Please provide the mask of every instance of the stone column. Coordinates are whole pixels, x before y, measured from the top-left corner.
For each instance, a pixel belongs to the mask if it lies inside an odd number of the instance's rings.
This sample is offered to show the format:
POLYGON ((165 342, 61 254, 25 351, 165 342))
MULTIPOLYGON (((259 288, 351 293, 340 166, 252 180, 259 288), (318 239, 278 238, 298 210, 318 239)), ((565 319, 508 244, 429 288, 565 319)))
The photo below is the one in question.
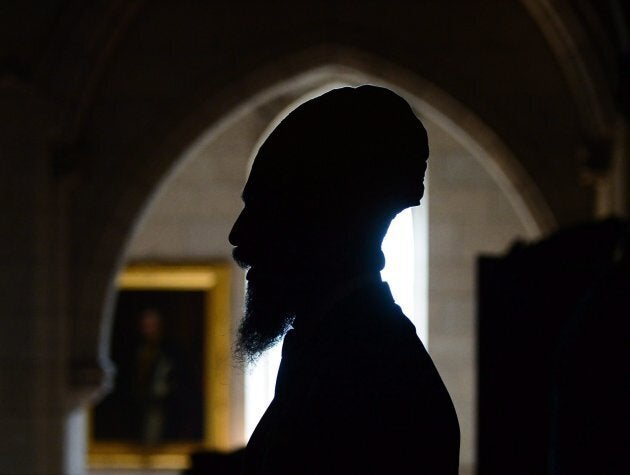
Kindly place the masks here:
POLYGON ((72 396, 67 389, 66 376, 66 318, 63 305, 65 292, 59 264, 63 246, 58 233, 59 227, 55 187, 55 177, 51 163, 51 139, 57 119, 54 109, 37 90, 16 80, 3 78, 0 88, 0 114, 3 126, 0 130, 0 198, 3 205, 0 215, 0 472, 25 475, 82 474, 84 452, 79 441, 83 440, 81 421, 76 417, 79 399, 72 396))

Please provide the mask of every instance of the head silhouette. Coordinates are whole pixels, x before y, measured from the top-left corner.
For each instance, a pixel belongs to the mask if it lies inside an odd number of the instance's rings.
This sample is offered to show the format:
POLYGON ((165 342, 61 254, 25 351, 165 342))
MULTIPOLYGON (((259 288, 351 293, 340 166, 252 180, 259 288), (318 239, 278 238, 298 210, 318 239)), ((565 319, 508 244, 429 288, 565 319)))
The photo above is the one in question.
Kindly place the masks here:
POLYGON ((362 275, 380 271, 385 263, 380 246, 392 218, 403 209, 418 204, 424 192, 423 180, 428 152, 426 131, 405 100, 388 89, 371 86, 336 89, 303 104, 288 115, 270 135, 258 151, 242 195, 244 207, 230 234, 230 242, 235 246, 234 258, 247 271, 248 289, 245 315, 239 330, 238 354, 247 358, 254 358, 283 336, 296 314, 313 304, 327 290, 341 282, 362 275))

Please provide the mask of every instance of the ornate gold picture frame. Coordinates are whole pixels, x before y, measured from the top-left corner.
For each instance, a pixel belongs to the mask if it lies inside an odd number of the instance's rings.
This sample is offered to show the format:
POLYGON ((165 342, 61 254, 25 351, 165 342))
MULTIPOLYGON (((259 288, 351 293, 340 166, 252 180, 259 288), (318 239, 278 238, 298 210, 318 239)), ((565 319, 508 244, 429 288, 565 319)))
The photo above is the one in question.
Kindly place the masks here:
POLYGON ((229 267, 224 264, 207 265, 133 265, 126 268, 118 278, 118 296, 114 317, 110 355, 117 368, 114 390, 91 409, 89 419, 88 461, 91 468, 136 468, 185 469, 189 462, 189 454, 195 450, 228 449, 231 352, 229 267))

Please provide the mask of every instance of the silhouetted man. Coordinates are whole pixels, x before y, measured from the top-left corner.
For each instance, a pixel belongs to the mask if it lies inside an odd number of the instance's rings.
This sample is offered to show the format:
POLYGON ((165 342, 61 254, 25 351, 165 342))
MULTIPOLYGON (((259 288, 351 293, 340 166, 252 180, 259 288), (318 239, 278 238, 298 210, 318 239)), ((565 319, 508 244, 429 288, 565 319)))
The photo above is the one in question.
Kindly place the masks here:
POLYGON ((285 336, 274 398, 251 438, 246 451, 244 474, 296 474, 407 473, 456 475, 458 466, 459 432, 456 416, 449 396, 431 360, 417 336, 414 327, 394 302, 388 286, 379 277, 385 261, 380 247, 392 218, 404 208, 419 204, 428 151, 426 132, 406 102, 392 91, 371 86, 336 89, 301 105, 279 124, 259 150, 242 196, 245 205, 230 234, 235 259, 247 272, 246 312, 239 329, 237 352, 244 360, 252 360, 285 336))

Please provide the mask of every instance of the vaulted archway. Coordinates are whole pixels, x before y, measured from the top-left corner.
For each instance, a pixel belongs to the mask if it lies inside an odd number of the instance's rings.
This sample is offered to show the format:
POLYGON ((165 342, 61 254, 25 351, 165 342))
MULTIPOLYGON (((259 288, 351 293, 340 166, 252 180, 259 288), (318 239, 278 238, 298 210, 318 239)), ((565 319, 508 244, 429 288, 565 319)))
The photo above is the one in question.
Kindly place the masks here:
MULTIPOLYGON (((466 160, 474 160, 494 184, 522 226, 521 237, 533 239, 553 229, 554 220, 545 202, 514 156, 495 134, 481 120, 434 85, 386 62, 353 50, 338 50, 335 62, 321 61, 319 52, 310 51, 300 56, 299 62, 304 64, 304 57, 311 53, 313 60, 303 72, 286 75, 286 71, 293 71, 292 65, 278 64, 274 83, 235 105, 231 111, 208 127, 203 128, 211 119, 197 117, 200 133, 171 163, 168 171, 146 195, 141 214, 129 230, 127 254, 134 260, 177 259, 203 256, 215 259, 229 259, 230 248, 225 239, 231 223, 240 207, 238 195, 246 177, 247 163, 257 143, 287 112, 306 99, 338 85, 376 84, 391 88, 406 98, 427 125, 431 137, 433 132, 466 154, 466 160), (217 211, 223 216, 210 227, 215 236, 206 235, 200 238, 213 243, 208 247, 183 251, 152 243, 149 236, 169 235, 169 230, 156 224, 160 219, 150 216, 159 213, 165 202, 178 202, 172 194, 165 198, 161 196, 191 163, 204 161, 208 188, 220 187, 220 195, 204 195, 203 203, 216 203, 227 198, 232 200, 217 211), (217 140, 234 148, 227 161, 216 149, 217 140), (236 134, 239 130, 244 136, 239 140, 236 134), (226 143, 225 133, 232 137, 226 143)), ((458 370, 470 375, 467 380, 471 384, 457 396, 464 424, 465 462, 471 464, 474 436, 474 409, 474 386, 470 381, 474 372, 474 361, 469 357, 458 370)), ((243 443, 242 411, 242 374, 237 373, 232 380, 236 389, 231 403, 240 409, 234 411, 229 447, 243 443)), ((242 289, 236 288, 233 297, 232 312, 237 320, 242 301, 242 289)), ((101 354, 107 354, 109 330, 100 332, 101 354)), ((466 353, 474 348, 474 334, 466 333, 466 353)), ((104 328, 110 323, 110 315, 104 314, 104 328)), ((116 262, 123 263, 128 257, 121 253, 116 262)), ((440 319, 438 306, 430 317, 440 319)), ((470 311, 473 307, 472 297, 466 297, 470 311)), ((440 161, 440 146, 433 152, 440 161)), ((435 336, 438 342, 443 336, 437 332, 435 336)), ((472 279, 466 288, 473 289, 472 279)), ((501 251, 501 245, 490 250, 501 251)), ((473 314, 461 317, 471 320, 473 314)), ((430 273, 428 267, 420 271, 430 273)), ((114 297, 110 290, 109 299, 114 297)))

